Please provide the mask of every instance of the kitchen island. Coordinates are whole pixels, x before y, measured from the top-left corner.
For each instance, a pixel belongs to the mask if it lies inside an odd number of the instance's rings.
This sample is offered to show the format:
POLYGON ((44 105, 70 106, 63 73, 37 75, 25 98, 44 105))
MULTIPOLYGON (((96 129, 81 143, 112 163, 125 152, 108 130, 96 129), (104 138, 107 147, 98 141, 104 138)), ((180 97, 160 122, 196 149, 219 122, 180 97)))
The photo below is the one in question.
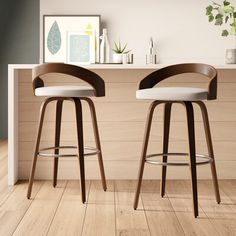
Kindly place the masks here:
MULTIPOLYGON (((107 179, 136 179, 147 113, 150 101, 136 101, 135 94, 140 80, 153 71, 172 63, 152 65, 87 65, 86 68, 93 70, 105 80, 106 86, 106 97, 94 99, 97 115, 105 168, 107 179)), ((43 98, 33 96, 31 72, 34 65, 9 65, 8 98, 9 139, 8 172, 8 181, 11 186, 19 179, 28 179, 35 142, 40 105, 43 98)), ((236 160, 235 156, 236 150, 236 112, 236 65, 226 65, 222 63, 210 63, 218 69, 218 100, 206 102, 208 107, 217 167, 219 178, 236 178, 236 160)), ((170 151, 175 152, 179 151, 184 152, 188 150, 184 107, 178 104, 173 107, 171 128, 170 151)), ((76 139, 74 110, 72 104, 66 101, 63 114, 61 144, 74 145, 76 139)), ((162 138, 162 125, 163 113, 162 108, 155 113, 150 140, 149 153, 161 152, 162 138)), ((74 158, 61 158, 59 162, 59 179, 79 179, 78 159, 74 158)), ((42 137, 42 147, 53 145, 54 131, 55 107, 52 103, 47 110, 42 137)), ((174 79, 167 80, 161 83, 164 86, 179 86, 202 87, 207 86, 207 80, 194 76, 182 75, 174 79)), ((53 160, 49 158, 39 158, 36 173, 36 179, 51 179, 53 172, 53 160)), ((203 127, 199 110, 195 110, 197 150, 198 153, 205 153, 207 149, 205 142, 203 127)), ((93 147, 94 142, 90 116, 87 105, 83 104, 83 109, 85 144, 93 147)), ((85 157, 86 179, 100 179, 97 158, 93 157, 85 157)), ((185 168, 173 168, 169 167, 167 177, 173 179, 182 179, 189 178, 189 171, 185 168)), ((59 77, 52 73, 52 78, 45 83, 49 85, 80 84, 77 79, 59 77)), ((146 165, 144 178, 155 179, 160 177, 160 167, 150 165, 146 165)), ((198 167, 198 178, 211 178, 210 165, 198 167)))

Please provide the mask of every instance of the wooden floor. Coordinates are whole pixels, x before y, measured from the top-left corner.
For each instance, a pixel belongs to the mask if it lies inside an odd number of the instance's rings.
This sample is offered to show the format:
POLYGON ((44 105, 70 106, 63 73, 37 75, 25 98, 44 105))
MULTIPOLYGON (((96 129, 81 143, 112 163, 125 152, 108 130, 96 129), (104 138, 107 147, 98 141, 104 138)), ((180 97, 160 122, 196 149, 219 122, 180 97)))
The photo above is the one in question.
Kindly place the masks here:
POLYGON ((219 235, 236 235, 236 181, 228 180, 220 181, 220 186, 222 201, 220 205, 216 204, 214 197, 212 185, 210 181, 199 181, 199 199, 200 215, 198 219, 193 218, 192 209, 192 202, 190 192, 190 183, 187 181, 168 181, 167 186, 167 194, 165 198, 160 198, 159 193, 159 181, 144 181, 142 187, 142 192, 138 210, 134 211, 132 207, 135 187, 135 181, 108 181, 108 188, 107 193, 103 191, 100 181, 89 181, 86 183, 88 199, 86 204, 81 204, 81 199, 79 181, 60 181, 57 187, 53 189, 51 181, 36 181, 33 188, 32 200, 27 200, 26 196, 27 182, 20 182, 16 186, 12 187, 7 186, 7 141, 0 141, 0 236, 12 235, 33 236, 48 235, 56 236, 59 235, 87 235, 91 236, 96 235, 100 236, 125 235, 171 235, 176 236, 181 235, 208 235, 212 236, 219 235))

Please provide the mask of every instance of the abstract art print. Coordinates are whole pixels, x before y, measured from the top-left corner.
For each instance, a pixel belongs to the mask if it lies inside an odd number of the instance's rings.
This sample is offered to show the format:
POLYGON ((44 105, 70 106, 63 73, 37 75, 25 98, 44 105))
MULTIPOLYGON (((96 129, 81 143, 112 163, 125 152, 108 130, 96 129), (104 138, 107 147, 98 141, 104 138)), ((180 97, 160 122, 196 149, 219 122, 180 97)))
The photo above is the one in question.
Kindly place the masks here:
POLYGON ((101 18, 100 15, 44 15, 43 33, 43 62, 60 62, 74 64, 87 64, 94 63, 99 61, 99 47, 100 25, 101 18))
POLYGON ((86 64, 95 63, 95 37, 86 33, 82 32, 68 32, 67 43, 67 63, 72 64, 86 64))

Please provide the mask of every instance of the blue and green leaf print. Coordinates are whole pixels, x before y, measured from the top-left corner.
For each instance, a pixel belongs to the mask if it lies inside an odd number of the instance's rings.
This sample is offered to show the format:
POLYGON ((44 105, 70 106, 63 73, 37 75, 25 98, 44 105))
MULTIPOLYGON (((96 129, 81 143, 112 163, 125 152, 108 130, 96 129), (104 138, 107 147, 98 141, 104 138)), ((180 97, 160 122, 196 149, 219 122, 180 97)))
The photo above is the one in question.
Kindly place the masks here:
POLYGON ((57 21, 55 21, 52 26, 48 34, 47 41, 47 45, 48 49, 50 52, 50 53, 54 55, 60 50, 61 46, 61 34, 57 21))

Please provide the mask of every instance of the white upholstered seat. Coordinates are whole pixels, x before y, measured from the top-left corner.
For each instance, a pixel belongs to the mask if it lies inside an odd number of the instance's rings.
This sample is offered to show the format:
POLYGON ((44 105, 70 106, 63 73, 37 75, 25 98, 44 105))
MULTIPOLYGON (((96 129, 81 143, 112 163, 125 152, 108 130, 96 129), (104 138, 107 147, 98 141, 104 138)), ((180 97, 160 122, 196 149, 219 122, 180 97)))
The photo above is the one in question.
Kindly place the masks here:
POLYGON ((45 87, 40 87, 35 89, 35 95, 38 96, 57 97, 89 97, 94 96, 94 89, 90 86, 49 86, 45 87))
POLYGON ((173 101, 193 101, 206 100, 208 95, 208 91, 205 89, 200 88, 180 87, 161 87, 157 88, 153 88, 143 89, 136 91, 136 99, 152 100, 173 101))

